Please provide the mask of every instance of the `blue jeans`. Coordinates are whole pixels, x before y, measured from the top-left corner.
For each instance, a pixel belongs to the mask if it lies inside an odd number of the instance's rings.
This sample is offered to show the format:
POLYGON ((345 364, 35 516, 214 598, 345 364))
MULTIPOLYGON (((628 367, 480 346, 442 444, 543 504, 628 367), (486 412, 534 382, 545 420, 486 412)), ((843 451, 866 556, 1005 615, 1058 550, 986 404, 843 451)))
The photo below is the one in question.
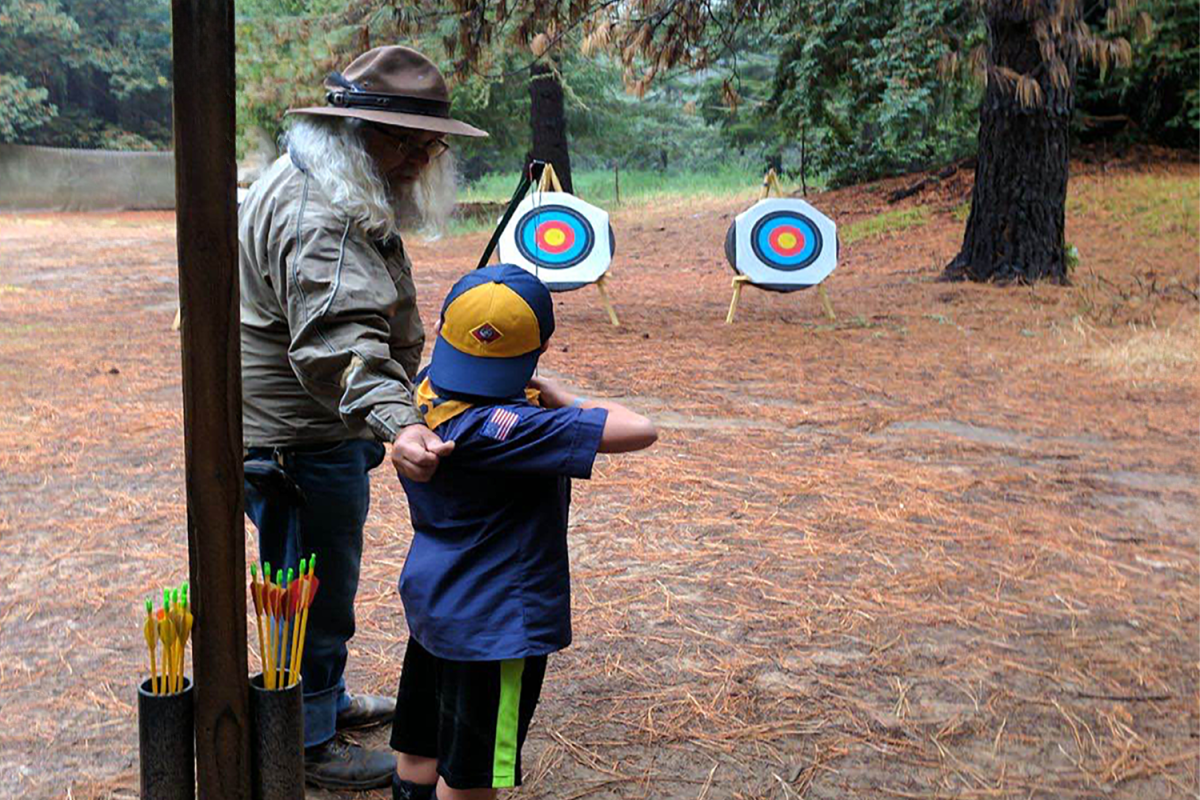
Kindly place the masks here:
POLYGON ((310 611, 301 673, 304 687, 304 738, 306 747, 322 744, 335 736, 337 713, 349 705, 343 677, 347 655, 347 642, 355 633, 354 602, 358 586, 363 540, 363 529, 369 507, 369 471, 382 462, 386 448, 375 442, 354 439, 336 443, 289 448, 249 448, 250 458, 272 458, 280 452, 284 469, 301 488, 307 501, 303 508, 265 497, 247 482, 246 486, 246 511, 259 530, 259 557, 274 570, 298 567, 300 559, 317 553, 316 574, 321 583, 310 611))

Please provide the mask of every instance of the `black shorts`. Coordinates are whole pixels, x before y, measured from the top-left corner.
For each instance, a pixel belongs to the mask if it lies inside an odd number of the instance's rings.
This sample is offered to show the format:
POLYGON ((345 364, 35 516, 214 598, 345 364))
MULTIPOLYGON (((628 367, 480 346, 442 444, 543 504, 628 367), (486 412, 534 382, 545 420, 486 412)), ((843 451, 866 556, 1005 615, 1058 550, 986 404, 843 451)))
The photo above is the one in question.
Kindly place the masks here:
POLYGON ((433 655, 410 637, 399 683, 391 747, 399 752, 438 760, 438 773, 453 789, 502 788, 521 785, 521 750, 539 697, 546 666, 546 656, 498 661, 467 662, 446 660, 433 655))

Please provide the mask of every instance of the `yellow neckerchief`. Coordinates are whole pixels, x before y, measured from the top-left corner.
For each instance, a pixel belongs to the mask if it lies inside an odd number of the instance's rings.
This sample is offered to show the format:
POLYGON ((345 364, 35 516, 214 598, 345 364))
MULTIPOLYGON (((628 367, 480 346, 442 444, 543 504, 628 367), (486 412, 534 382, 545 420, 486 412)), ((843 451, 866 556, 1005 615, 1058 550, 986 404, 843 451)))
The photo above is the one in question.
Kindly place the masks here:
MULTIPOLYGON (((428 428, 435 430, 442 424, 470 409, 474 404, 465 401, 453 399, 443 399, 438 396, 430 380, 426 377, 417 388, 417 410, 421 413, 428 428)), ((538 390, 526 387, 525 392, 525 397, 532 405, 540 405, 540 394, 538 390)))

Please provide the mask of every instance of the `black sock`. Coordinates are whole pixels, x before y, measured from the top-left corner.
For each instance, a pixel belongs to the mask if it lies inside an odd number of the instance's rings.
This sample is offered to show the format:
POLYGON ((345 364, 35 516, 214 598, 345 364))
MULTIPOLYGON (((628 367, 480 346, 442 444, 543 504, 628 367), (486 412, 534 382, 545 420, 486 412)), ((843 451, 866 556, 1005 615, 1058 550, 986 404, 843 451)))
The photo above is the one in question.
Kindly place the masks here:
POLYGON ((436 784, 419 784, 399 778, 397 774, 393 773, 392 790, 393 800, 435 800, 435 794, 436 784))

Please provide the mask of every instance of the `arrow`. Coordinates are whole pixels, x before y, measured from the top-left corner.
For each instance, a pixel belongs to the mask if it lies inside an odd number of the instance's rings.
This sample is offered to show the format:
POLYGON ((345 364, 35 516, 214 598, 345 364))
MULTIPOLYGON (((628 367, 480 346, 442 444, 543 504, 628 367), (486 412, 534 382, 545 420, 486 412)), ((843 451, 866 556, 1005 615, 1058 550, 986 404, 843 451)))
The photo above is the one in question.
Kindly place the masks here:
POLYGON ((308 575, 304 581, 305 589, 303 599, 299 638, 299 647, 293 665, 293 673, 298 675, 301 670, 305 643, 307 622, 310 608, 319 586, 319 581, 315 576, 316 553, 311 556, 308 565, 308 575))
POLYGON ((157 637, 157 628, 153 613, 153 601, 148 597, 145 604, 146 612, 146 618, 143 628, 144 636, 149 652, 151 676, 151 694, 158 694, 158 681, 156 661, 157 637))

